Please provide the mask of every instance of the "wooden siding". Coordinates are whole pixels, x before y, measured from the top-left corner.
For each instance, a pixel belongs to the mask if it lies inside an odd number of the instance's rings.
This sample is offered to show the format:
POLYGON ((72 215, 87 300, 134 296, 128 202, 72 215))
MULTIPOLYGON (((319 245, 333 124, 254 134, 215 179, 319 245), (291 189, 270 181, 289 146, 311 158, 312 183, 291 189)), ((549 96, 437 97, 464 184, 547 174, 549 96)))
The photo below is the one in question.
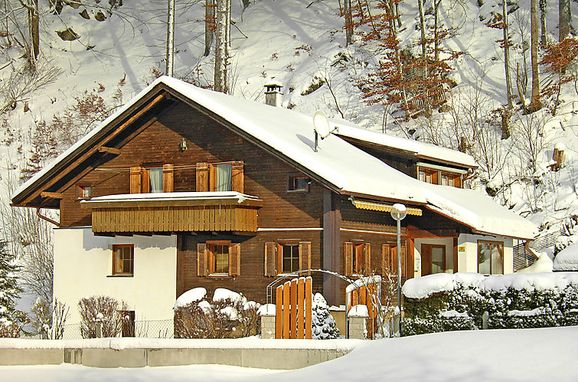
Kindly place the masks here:
POLYGON ((92 224, 93 232, 100 233, 179 232, 206 231, 226 231, 257 232, 257 210, 253 208, 246 208, 235 206, 191 206, 189 207, 150 207, 98 208, 94 208, 92 212, 92 224))

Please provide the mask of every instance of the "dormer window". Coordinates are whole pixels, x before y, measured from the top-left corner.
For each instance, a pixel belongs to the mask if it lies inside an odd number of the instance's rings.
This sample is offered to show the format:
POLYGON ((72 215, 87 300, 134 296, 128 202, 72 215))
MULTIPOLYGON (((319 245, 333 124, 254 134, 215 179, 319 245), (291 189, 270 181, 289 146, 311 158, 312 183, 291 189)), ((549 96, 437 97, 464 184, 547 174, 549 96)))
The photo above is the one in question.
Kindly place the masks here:
POLYGON ((419 180, 428 183, 461 188, 463 187, 462 182, 462 178, 466 171, 460 169, 456 169, 448 167, 424 163, 418 163, 417 175, 419 180))

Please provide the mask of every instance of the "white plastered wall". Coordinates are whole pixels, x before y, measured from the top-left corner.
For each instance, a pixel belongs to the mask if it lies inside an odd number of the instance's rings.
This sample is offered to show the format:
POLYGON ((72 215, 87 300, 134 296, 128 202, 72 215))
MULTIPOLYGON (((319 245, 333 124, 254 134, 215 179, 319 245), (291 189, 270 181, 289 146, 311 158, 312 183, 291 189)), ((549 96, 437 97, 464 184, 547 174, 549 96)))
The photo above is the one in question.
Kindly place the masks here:
POLYGON ((418 277, 421 276, 421 244, 443 245, 445 246, 446 264, 446 273, 453 273, 453 238, 449 237, 450 238, 432 238, 414 239, 414 277, 418 277))
POLYGON ((460 234, 458 241, 458 272, 478 272, 477 247, 478 240, 498 241, 504 243, 504 274, 508 274, 513 273, 513 238, 498 237, 469 234, 460 234))
POLYGON ((100 237, 94 236, 90 227, 54 230, 54 296, 60 301, 66 303, 70 310, 67 324, 76 324, 80 322, 78 303, 81 298, 97 295, 110 296, 127 303, 129 311, 134 309, 137 321, 146 320, 173 320, 173 307, 176 297, 176 236, 134 236, 100 237), (112 277, 112 244, 134 244, 134 277, 112 277))

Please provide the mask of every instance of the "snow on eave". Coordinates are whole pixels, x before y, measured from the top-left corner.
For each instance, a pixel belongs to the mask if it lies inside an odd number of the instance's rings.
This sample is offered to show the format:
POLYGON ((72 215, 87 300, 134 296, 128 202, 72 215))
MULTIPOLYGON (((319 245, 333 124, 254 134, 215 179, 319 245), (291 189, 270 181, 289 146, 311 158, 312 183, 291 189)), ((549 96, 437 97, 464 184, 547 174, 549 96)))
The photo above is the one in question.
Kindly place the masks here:
POLYGON ((399 150, 411 152, 417 157, 421 159, 425 159, 471 168, 477 168, 478 166, 473 157, 465 153, 447 148, 431 144, 394 136, 361 128, 345 120, 331 119, 331 124, 337 128, 335 134, 399 150))
POLYGON ((258 197, 233 191, 224 191, 222 192, 196 192, 144 193, 122 194, 118 194, 95 197, 87 200, 84 200, 80 203, 103 203, 119 201, 141 201, 145 202, 150 201, 166 201, 189 200, 236 200, 240 203, 246 200, 251 200, 260 201, 258 197))
POLYGON ((155 87, 163 81, 161 77, 148 86, 125 104, 119 108, 112 114, 90 131, 78 141, 63 152, 47 165, 25 182, 18 187, 12 197, 13 204, 18 205, 15 201, 26 196, 25 194, 30 193, 32 188, 38 185, 41 180, 55 169, 59 165, 64 162, 78 152, 85 148, 88 143, 106 127, 113 122, 142 99, 155 87))

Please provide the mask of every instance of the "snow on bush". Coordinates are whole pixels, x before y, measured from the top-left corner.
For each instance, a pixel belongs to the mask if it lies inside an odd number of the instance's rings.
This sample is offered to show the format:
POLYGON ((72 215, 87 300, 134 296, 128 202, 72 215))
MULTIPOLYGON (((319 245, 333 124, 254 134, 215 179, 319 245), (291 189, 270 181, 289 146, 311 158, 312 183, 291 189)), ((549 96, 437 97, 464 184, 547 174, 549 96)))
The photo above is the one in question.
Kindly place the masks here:
POLYGON ((481 329, 483 312, 488 312, 488 328, 529 328, 574 325, 578 324, 578 274, 566 273, 533 273, 485 276, 474 274, 456 273, 458 274, 436 274, 408 280, 403 288, 405 303, 404 333, 408 335, 452 330, 481 329))
POLYGON ((246 337, 258 334, 260 327, 260 318, 258 314, 259 304, 253 301, 248 301, 242 294, 223 288, 218 288, 214 291, 212 299, 208 297, 205 288, 194 288, 182 294, 175 303, 175 337, 180 338, 235 338, 246 337))
POLYGON ((553 267, 554 271, 578 271, 578 244, 574 244, 567 247, 557 254, 554 259, 554 263, 553 267))
POLYGON ((340 332, 336 325, 334 318, 331 315, 326 301, 320 293, 315 293, 313 297, 312 310, 312 335, 313 339, 332 339, 339 338, 340 332))

